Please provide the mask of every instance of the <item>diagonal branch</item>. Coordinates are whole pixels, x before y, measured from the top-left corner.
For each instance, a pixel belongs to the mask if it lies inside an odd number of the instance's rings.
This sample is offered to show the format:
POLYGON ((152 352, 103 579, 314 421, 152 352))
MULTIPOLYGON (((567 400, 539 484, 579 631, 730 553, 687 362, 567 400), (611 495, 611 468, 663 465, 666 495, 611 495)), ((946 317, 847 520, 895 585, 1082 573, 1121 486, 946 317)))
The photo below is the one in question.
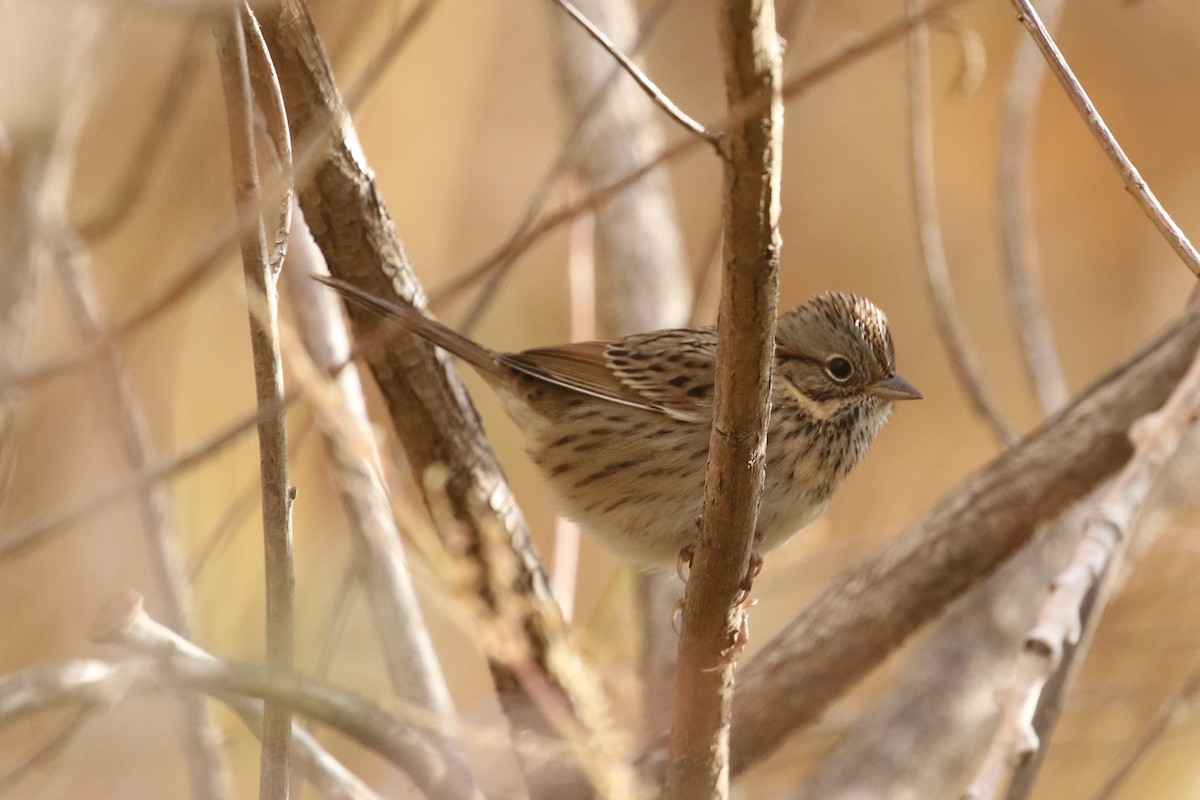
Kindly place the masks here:
POLYGON ((1196 276, 1200 278, 1200 254, 1164 208, 1117 141, 1071 69, 1029 0, 1012 0, 1020 22, 1024 25, 1042 53, 1059 82, 1125 183, 1127 189, 1182 261, 1196 276))
POLYGON ((721 135, 709 131, 702 125, 679 108, 610 38, 601 31, 568 0, 552 0, 583 28, 600 46, 604 48, 644 91, 650 99, 685 129, 721 150, 721 135))

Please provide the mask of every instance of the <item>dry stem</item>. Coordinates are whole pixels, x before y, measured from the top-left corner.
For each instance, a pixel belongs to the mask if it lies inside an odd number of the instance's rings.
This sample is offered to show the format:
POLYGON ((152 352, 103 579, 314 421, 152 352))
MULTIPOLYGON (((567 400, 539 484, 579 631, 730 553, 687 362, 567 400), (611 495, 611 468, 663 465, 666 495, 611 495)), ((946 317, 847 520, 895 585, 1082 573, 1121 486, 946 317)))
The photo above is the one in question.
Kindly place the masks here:
POLYGON ((729 787, 729 744, 734 662, 743 610, 737 600, 739 585, 748 571, 765 468, 765 447, 778 286, 779 206, 783 109, 780 91, 782 64, 772 2, 761 0, 724 0, 718 10, 728 107, 734 116, 750 105, 758 108, 727 133, 724 198, 725 250, 713 419, 702 521, 683 606, 669 762, 664 797, 675 800, 728 797, 729 787))

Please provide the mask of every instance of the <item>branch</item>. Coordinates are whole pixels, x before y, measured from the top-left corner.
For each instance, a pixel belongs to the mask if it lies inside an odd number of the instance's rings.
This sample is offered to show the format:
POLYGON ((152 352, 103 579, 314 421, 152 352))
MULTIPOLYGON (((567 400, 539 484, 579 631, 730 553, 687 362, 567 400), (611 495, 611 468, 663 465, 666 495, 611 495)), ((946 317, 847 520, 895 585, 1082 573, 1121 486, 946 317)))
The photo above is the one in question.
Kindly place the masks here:
POLYGON ((629 74, 650 99, 680 125, 690 132, 711 144, 719 150, 721 146, 720 136, 709 131, 702 125, 684 112, 663 92, 649 78, 617 45, 567 0, 551 0, 562 9, 629 74))
MULTIPOLYGON (((596 213, 590 274, 600 338, 609 338, 686 325, 689 293, 682 236, 667 170, 658 168, 596 213)), ((557 165, 577 161, 586 187, 601 186, 628 172, 661 148, 662 135, 652 106, 635 86, 624 80, 606 53, 593 46, 571 21, 563 18, 558 25, 561 81, 566 104, 578 121, 557 165)), ((640 622, 639 664, 642 718, 647 730, 653 730, 671 713, 677 637, 672 627, 673 607, 680 593, 674 574, 644 571, 636 576, 637 617, 640 622)), ((580 8, 633 53, 666 7, 662 0, 639 23, 631 0, 580 0, 580 8)))
MULTIPOLYGON (((1069 393, 1053 340, 1053 333, 1044 311, 1045 304, 1039 283, 1035 279, 1039 272, 1037 245, 1033 236, 1031 168, 1035 112, 1046 67, 1033 39, 1022 37, 1018 42, 1006 91, 998 167, 998 202, 1001 254, 1010 307, 1022 347, 1021 353, 1043 412, 1050 415, 1062 408, 1069 399, 1069 393)), ((1042 13, 1051 28, 1056 24, 1064 4, 1061 0, 1042 0, 1042 13)))
MULTIPOLYGON (((218 663, 217 658, 154 620, 145 612, 141 596, 133 592, 126 592, 111 600, 93 622, 90 634, 95 642, 123 647, 139 655, 165 659, 180 657, 218 663)), ((377 796, 355 775, 326 751, 314 737, 294 722, 292 731, 297 767, 325 796, 337 800, 378 800, 377 796)), ((261 735, 264 713, 262 703, 238 694, 222 694, 214 696, 225 704, 257 737, 261 735)))
POLYGON ((435 741, 455 774, 462 776, 462 799, 474 795, 470 767, 457 739, 457 717, 408 569, 407 561, 381 476, 381 458, 369 418, 358 371, 351 363, 332 380, 324 377, 349 359, 349 333, 339 312, 336 297, 308 278, 311 272, 328 272, 300 217, 297 237, 284 281, 307 357, 295 352, 290 362, 297 381, 311 400, 329 458, 333 481, 340 493, 355 554, 355 572, 366 593, 392 689, 404 701, 436 718, 443 733, 435 741))
MULTIPOLYGON (((290 670, 294 656, 294 577, 292 557, 291 492, 289 487, 286 418, 283 405, 283 380, 278 331, 278 293, 260 213, 259 179, 254 140, 254 112, 242 19, 238 6, 231 9, 217 26, 218 51, 230 138, 235 196, 239 219, 247 221, 240 240, 246 287, 257 402, 260 409, 273 405, 278 411, 260 416, 257 423, 262 491, 262 516, 266 589, 266 658, 269 665, 290 670)), ((286 800, 289 794, 291 715, 289 708, 268 702, 263 725, 260 783, 260 800, 286 800)))
POLYGON ((781 52, 771 0, 722 0, 718 12, 728 106, 733 116, 752 103, 760 108, 729 131, 726 150, 724 197, 725 251, 713 414, 703 515, 683 606, 670 753, 664 797, 673 800, 728 797, 729 785, 729 743, 735 643, 742 620, 739 587, 748 573, 765 467, 765 447, 778 286, 779 217, 783 122, 781 52))
MULTIPOLYGON (((938 331, 951 362, 955 377, 978 415, 985 421, 1000 444, 1008 447, 1018 439, 1017 434, 1000 413, 984 385, 974 350, 970 347, 959 315, 944 248, 937 202, 932 116, 930 105, 929 30, 923 23, 909 30, 908 73, 910 140, 910 159, 914 210, 927 290, 931 299, 938 331)), ((909 15, 916 15, 927 7, 927 0, 908 0, 909 15)))
MULTIPOLYGON (((159 482, 145 482, 137 493, 138 507, 144 528, 147 548, 157 584, 163 594, 169 627, 182 636, 190 639, 187 577, 176 531, 171 522, 171 500, 165 486, 159 482)), ((96 383, 112 421, 112 428, 128 466, 140 472, 154 460, 155 448, 144 406, 137 394, 124 359, 114 342, 107 348, 97 363, 96 383)), ((105 327, 102 309, 92 281, 90 258, 83 245, 70 231, 63 229, 55 262, 79 340, 88 341, 98 337, 105 327)), ((216 734, 201 697, 183 696, 183 746, 188 760, 191 791, 194 798, 223 798, 227 794, 222 777, 216 734)))
MULTIPOLYGON (((592 739, 567 737, 584 765, 601 764, 585 778, 597 781, 601 794, 628 793, 631 777, 607 732, 608 723, 598 701, 598 686, 570 646, 523 521, 461 386, 448 370, 448 359, 407 335, 386 349, 372 350, 368 359, 414 473, 421 477, 432 506, 429 483, 434 474, 444 475, 445 507, 437 514, 450 551, 472 562, 473 591, 497 623, 521 637, 512 645, 527 655, 519 665, 490 657, 489 663, 502 705, 522 739, 531 733, 561 739, 560 720, 579 720, 592 739), (496 569, 485 554, 501 546, 504 569, 496 569), (490 542, 488 530, 503 531, 502 543, 490 542)), ((264 17, 263 28, 278 70, 294 135, 301 141, 319 141, 336 130, 337 136, 315 166, 312 180, 301 186, 299 197, 308 225, 333 274, 376 294, 424 306, 424 296, 357 144, 329 64, 306 9, 298 0, 287 0, 264 17)), ((543 763, 518 750, 533 798, 557 798, 557 783, 583 778, 570 766, 543 763)), ((350 314, 358 339, 379 328, 379 319, 356 308, 350 314)))
POLYGON ((1163 207, 1114 137, 1071 69, 1029 0, 1012 0, 1019 20, 1027 29, 1070 99, 1117 170, 1127 189, 1182 261, 1196 276, 1200 278, 1200 254, 1163 207))
POLYGON ((1113 570, 1127 547, 1131 528, 1150 491, 1200 414, 1200 358, 1195 358, 1190 369, 1160 409, 1137 420, 1129 430, 1135 452, 1084 529, 1084 535, 1071 563, 1059 574, 1033 628, 1028 632, 1003 709, 1003 719, 982 764, 963 797, 978 800, 995 797, 1011 772, 1043 749, 1054 725, 1041 728, 1040 741, 1034 722, 1044 686, 1059 672, 1080 661, 1088 639, 1084 634, 1095 629, 1111 595, 1113 570))
MULTIPOLYGON (((376 704, 358 695, 290 672, 282 672, 263 665, 230 663, 186 651, 176 651, 168 658, 142 658, 119 662, 85 659, 23 670, 0 677, 0 727, 33 713, 66 705, 104 708, 114 704, 131 691, 193 690, 203 692, 221 701, 231 696, 247 696, 284 706, 335 729, 377 753, 405 772, 429 799, 443 800, 456 779, 421 735, 376 704)), ((371 795, 350 791, 332 795, 363 800, 371 795)))
POLYGON ((775 750, 788 734, 809 723, 927 621, 1026 544, 1038 524, 1057 516, 1123 465, 1133 453, 1125 433, 1134 420, 1161 405, 1186 370, 1200 344, 1200 310, 1189 309, 1148 348, 1092 386, 1072 404, 966 480, 886 548, 835 581, 820 598, 787 626, 745 670, 732 732, 733 772, 738 773, 775 750))

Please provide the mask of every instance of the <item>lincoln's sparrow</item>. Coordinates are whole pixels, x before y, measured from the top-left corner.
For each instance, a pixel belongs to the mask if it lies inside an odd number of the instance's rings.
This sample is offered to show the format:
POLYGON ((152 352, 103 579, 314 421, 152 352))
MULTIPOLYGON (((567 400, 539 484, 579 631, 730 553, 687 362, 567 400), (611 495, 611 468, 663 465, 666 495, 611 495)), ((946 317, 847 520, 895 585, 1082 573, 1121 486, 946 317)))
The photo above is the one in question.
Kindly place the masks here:
MULTIPOLYGON (((664 330, 607 341, 582 342, 510 353, 495 352, 406 305, 395 305, 338 279, 316 278, 346 296, 472 364, 500 395, 505 408, 523 432, 528 450, 570 518, 642 567, 670 564, 694 539, 702 503, 713 406, 713 387, 717 337, 715 327, 664 330)), ((757 552, 772 551, 820 515, 851 468, 859 461, 889 415, 892 400, 917 399, 922 395, 896 372, 893 345, 884 314, 867 299, 830 291, 778 317, 764 488, 756 538, 757 552)))

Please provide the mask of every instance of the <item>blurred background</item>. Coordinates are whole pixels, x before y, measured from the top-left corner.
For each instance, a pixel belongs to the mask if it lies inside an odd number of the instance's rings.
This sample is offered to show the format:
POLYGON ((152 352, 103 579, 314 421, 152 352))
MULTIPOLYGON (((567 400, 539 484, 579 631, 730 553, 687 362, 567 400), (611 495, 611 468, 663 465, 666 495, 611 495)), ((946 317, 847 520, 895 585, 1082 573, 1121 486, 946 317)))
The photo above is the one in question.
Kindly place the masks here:
MULTIPOLYGON (((911 194, 903 38, 829 77, 787 104, 783 182, 781 306, 833 287, 870 296, 890 317, 900 370, 927 398, 899 409, 825 517, 769 560, 757 584, 751 654, 840 572, 901 530, 1000 448, 964 397, 938 337, 922 275, 911 194)), ((97 296, 108 320, 121 320, 166 286, 218 237, 233 215, 228 140, 210 24, 195 24, 189 3, 145 0, 8 0, 0 5, 0 153, 52 156, 46 196, 65 198, 67 219, 82 228, 112 206, 132 163, 146 181, 128 212, 109 228, 85 236, 97 296), (167 93, 179 103, 156 154, 142 140, 167 93), (180 58, 193 61, 185 81, 169 80, 180 58)), ((431 291, 488 255, 511 234, 570 129, 559 86, 552 4, 503 0, 443 0, 359 107, 354 118, 361 144, 420 278, 431 291)), ((1034 226, 1049 320, 1072 394, 1132 354, 1183 306, 1194 281, 1144 217, 1055 83, 1039 102, 1032 149, 1034 226)), ((1069 702, 1035 797, 1090 798, 1200 660, 1198 502, 1185 482, 1159 501, 1069 702)), ((1022 433, 1042 419, 1022 366, 1001 277, 996 195, 998 151, 1006 81, 1021 30, 1008 3, 974 1, 951 12, 982 46, 987 65, 973 93, 954 92, 963 54, 952 36, 933 33, 931 69, 938 203, 958 307, 988 388, 1004 416, 1022 433)), ((1117 137, 1185 232, 1200 233, 1200 105, 1189 101, 1200 84, 1200 8, 1182 0, 1067 3, 1057 40, 1117 137)), ((51 540, 0 560, 0 673, 79 657, 120 655, 87 639, 92 618, 113 594, 135 587, 160 619, 162 605, 135 502, 127 496, 57 530, 51 540)), ((215 273, 120 342, 158 457, 185 451, 251 412, 254 399, 241 266, 230 248, 215 273)), ((263 590, 256 442, 247 436, 171 480, 169 514, 189 569, 195 638, 212 653, 249 661, 263 657, 263 590)), ((388 689, 366 606, 345 584, 352 549, 303 403, 291 413, 299 667, 387 703, 388 689)), ((0 536, 88 497, 129 472, 91 363, 25 386, 5 432, 11 463, 0 509, 0 536)), ((131 697, 83 726, 56 756, 5 788, 8 797, 186 797, 187 779, 176 731, 179 711, 170 697, 131 697)), ((522 255, 473 333, 492 348, 512 350, 569 339, 567 235, 560 231, 522 255)), ((688 113, 706 123, 722 119, 724 95, 712 4, 672 3, 642 49, 646 72, 688 113)), ((630 675, 631 569, 585 537, 573 625, 616 685, 630 675)), ((343 87, 349 86, 414 4, 409 0, 314 0, 310 5, 343 87)), ((493 696, 483 659, 427 569, 417 563, 415 578, 456 705, 467 718, 487 719, 493 696)), ((903 654, 748 778, 747 797, 783 797, 904 663, 903 654)), ((691 273, 708 270, 722 202, 720 164, 700 148, 669 167, 691 273)), ((903 13, 902 2, 813 3, 787 43, 786 76, 903 13)), ((1190 798, 1200 794, 1200 718, 1182 712, 1150 751, 1119 797, 1190 798)), ((545 490, 522 451, 518 433, 484 385, 465 377, 543 554, 550 553, 554 521, 545 490)), ((41 259, 22 361, 33 367, 81 347, 60 279, 41 259)), ((0 729, 0 776, 13 770, 70 718, 57 710, 0 729)), ((256 791, 259 745, 219 711, 223 761, 238 797, 256 791)), ((331 748, 366 779, 387 787, 391 768, 334 737, 331 748)), ((0 218, 0 240, 17 241, 31 234, 12 214, 0 218)), ((439 307, 441 318, 457 323, 471 299, 464 295, 439 307)), ((696 317, 707 324, 715 315, 715 288, 702 294, 696 317)), ((685 135, 662 117, 668 142, 685 135)))

